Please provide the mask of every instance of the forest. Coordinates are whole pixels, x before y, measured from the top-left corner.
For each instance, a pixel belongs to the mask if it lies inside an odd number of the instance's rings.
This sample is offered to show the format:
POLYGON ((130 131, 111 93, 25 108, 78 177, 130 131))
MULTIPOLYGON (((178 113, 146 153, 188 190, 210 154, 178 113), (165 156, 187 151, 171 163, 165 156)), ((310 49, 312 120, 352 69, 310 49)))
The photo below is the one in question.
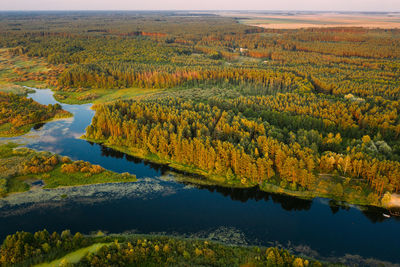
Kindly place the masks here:
POLYGON ((87 139, 105 144, 143 158, 168 164, 175 168, 199 174, 228 186, 259 186, 262 190, 283 192, 305 197, 324 196, 356 203, 383 206, 390 200, 390 195, 400 191, 400 101, 400 62, 400 31, 351 27, 343 28, 320 28, 285 30, 259 28, 241 24, 235 18, 207 15, 141 12, 110 13, 85 12, 60 16, 47 15, 45 29, 37 18, 38 14, 16 14, 11 24, 7 14, 0 15, 1 45, 11 56, 45 60, 52 71, 45 80, 56 92, 59 101, 83 103, 92 102, 101 96, 97 93, 99 89, 114 92, 123 91, 132 93, 132 99, 109 102, 95 105, 96 114, 85 135, 87 139), (136 90, 148 90, 149 94, 134 97, 136 90))
MULTIPOLYGON (((352 198, 353 203, 356 199, 371 204, 380 205, 379 199, 386 192, 398 192, 400 184, 400 163, 396 161, 380 160, 369 153, 369 146, 387 143, 378 140, 374 141, 367 135, 363 136, 359 142, 355 141, 343 146, 343 139, 339 133, 329 133, 324 135, 315 130, 298 129, 297 134, 288 131, 285 137, 281 129, 259 118, 255 120, 248 119, 237 110, 236 114, 229 108, 225 110, 202 103, 196 104, 189 100, 182 100, 175 98, 166 98, 161 100, 145 102, 128 101, 95 106, 96 114, 91 125, 87 129, 86 137, 92 140, 106 140, 107 146, 128 147, 131 152, 143 155, 155 155, 159 158, 185 166, 192 166, 204 171, 207 175, 218 175, 227 184, 238 182, 251 186, 258 185, 262 188, 271 183, 295 191, 320 191, 325 190, 334 197, 352 198)), ((220 104, 224 103, 221 99, 220 104)))
POLYGON ((0 248, 0 266, 35 266, 35 264, 50 262, 50 266, 179 266, 183 265, 202 266, 290 266, 298 267, 305 266, 341 266, 322 263, 311 259, 293 255, 289 251, 276 247, 245 247, 224 245, 219 243, 198 239, 184 239, 165 236, 135 235, 105 235, 101 233, 96 235, 83 235, 79 233, 72 234, 68 229, 60 233, 55 232, 50 233, 46 230, 33 233, 20 232, 7 236, 0 248), (74 251, 79 252, 79 256, 69 257, 74 251), (84 250, 98 245, 96 251, 84 250))

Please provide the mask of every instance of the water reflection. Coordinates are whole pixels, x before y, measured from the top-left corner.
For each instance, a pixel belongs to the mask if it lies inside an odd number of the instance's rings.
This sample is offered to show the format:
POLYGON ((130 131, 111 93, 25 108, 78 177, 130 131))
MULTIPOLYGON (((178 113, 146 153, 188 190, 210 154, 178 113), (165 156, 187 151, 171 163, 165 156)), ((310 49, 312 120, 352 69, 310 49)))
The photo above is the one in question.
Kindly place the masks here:
MULTIPOLYGON (((261 190, 257 187, 245 188, 231 188, 214 185, 202 185, 185 181, 180 183, 193 186, 199 189, 208 191, 213 193, 217 193, 229 198, 234 201, 239 201, 244 203, 250 200, 262 201, 268 201, 271 199, 274 203, 278 203, 284 210, 291 211, 310 210, 313 203, 313 201, 280 194, 269 193, 261 190)), ((168 166, 154 163, 138 158, 102 145, 87 141, 92 146, 100 146, 101 150, 101 156, 119 159, 124 159, 135 164, 142 164, 149 167, 163 175, 171 172, 181 176, 186 175, 200 179, 204 179, 203 176, 190 174, 185 172, 173 169, 168 166)), ((382 208, 364 206, 359 208, 366 217, 373 223, 383 222, 389 218, 384 217, 383 214, 389 212, 382 208)), ((341 210, 348 211, 356 205, 349 206, 347 203, 338 202, 334 200, 329 200, 328 205, 332 214, 336 214, 341 210)), ((400 217, 395 216, 389 219, 393 219, 400 221, 400 217)))
POLYGON ((34 130, 38 130, 42 128, 46 123, 38 123, 34 125, 33 128, 34 130))
POLYGON ((102 144, 98 144, 88 141, 87 141, 90 145, 95 146, 100 146, 101 152, 101 156, 108 157, 110 157, 118 159, 126 159, 126 160, 135 164, 142 164, 149 167, 163 175, 170 171, 174 170, 168 166, 151 162, 137 157, 132 156, 114 149, 107 147, 102 144))
POLYGON ((291 211, 308 210, 311 208, 313 201, 311 200, 306 200, 288 196, 279 194, 274 194, 266 192, 261 190, 257 187, 245 188, 230 188, 212 185, 202 185, 190 184, 199 189, 204 189, 214 193, 215 192, 231 199, 231 200, 243 202, 244 203, 250 200, 261 201, 268 201, 271 199, 274 203, 278 203, 284 210, 291 211))
MULTIPOLYGON (((178 183, 194 186, 195 188, 219 194, 229 198, 234 201, 239 201, 244 203, 250 200, 261 201, 267 201, 271 200, 275 203, 279 204, 284 210, 291 211, 306 211, 311 209, 313 201, 280 194, 269 193, 261 190, 257 187, 245 188, 232 188, 215 185, 204 185, 186 181, 178 181, 178 183)), ((166 165, 158 164, 145 160, 141 159, 102 145, 87 141, 92 146, 99 146, 101 150, 101 156, 127 160, 132 163, 147 166, 162 175, 172 173, 173 175, 193 177, 199 179, 205 179, 202 176, 173 169, 166 165)), ((394 216, 391 218, 387 218, 382 215, 389 212, 383 208, 363 206, 364 207, 358 207, 369 220, 374 223, 383 222, 389 219, 394 219, 400 221, 400 217, 394 216)), ((340 210, 347 211, 358 206, 354 205, 351 206, 346 203, 340 202, 334 200, 330 200, 327 202, 332 214, 337 214, 340 210)))

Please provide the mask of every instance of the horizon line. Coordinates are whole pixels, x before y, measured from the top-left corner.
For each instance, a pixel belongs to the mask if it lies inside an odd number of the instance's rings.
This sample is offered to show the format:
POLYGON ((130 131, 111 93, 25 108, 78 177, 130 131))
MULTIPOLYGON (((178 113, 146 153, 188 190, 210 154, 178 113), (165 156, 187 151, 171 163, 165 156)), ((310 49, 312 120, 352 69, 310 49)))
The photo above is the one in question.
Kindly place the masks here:
POLYGON ((349 13, 400 13, 400 11, 385 11, 357 10, 300 10, 280 9, 272 10, 262 9, 258 10, 252 9, 135 9, 74 9, 42 9, 44 10, 34 9, 19 10, 15 9, 3 10, 0 9, 0 12, 55 12, 96 12, 101 11, 108 12, 112 11, 123 12, 181 12, 222 12, 226 11, 233 12, 238 12, 242 11, 247 12, 326 12, 332 13, 336 12, 349 13))

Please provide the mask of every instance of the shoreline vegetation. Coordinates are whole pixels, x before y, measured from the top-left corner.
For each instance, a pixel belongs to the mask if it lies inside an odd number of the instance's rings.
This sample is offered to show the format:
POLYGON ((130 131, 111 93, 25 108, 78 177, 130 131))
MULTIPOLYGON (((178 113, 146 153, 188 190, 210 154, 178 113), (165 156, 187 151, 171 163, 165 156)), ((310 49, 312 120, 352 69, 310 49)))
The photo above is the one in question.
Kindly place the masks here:
POLYGON ((136 176, 128 173, 119 174, 106 170, 98 165, 93 165, 87 162, 81 161, 73 161, 67 157, 60 156, 49 152, 38 152, 28 148, 20 147, 17 144, 10 143, 6 144, 0 144, 0 198, 13 193, 24 192, 36 187, 43 188, 56 188, 68 186, 75 186, 104 183, 127 182, 136 182, 136 176))
POLYGON ((183 238, 166 236, 131 234, 118 234, 106 235, 100 231, 92 235, 72 234, 68 229, 60 233, 55 232, 51 234, 44 230, 34 233, 20 232, 7 236, 0 248, 0 266, 6 266, 81 266, 117 266, 179 266, 183 265, 200 266, 293 266, 297 267, 306 266, 310 267, 331 266, 345 266, 341 264, 337 264, 326 262, 321 262, 306 256, 297 256, 284 249, 276 247, 264 247, 229 245, 204 239, 183 238))
POLYGON ((372 206, 387 209, 394 208, 398 208, 398 203, 394 200, 399 198, 394 195, 386 195, 384 200, 377 203, 371 203, 363 196, 360 197, 352 195, 346 195, 338 196, 325 189, 325 193, 313 191, 297 191, 282 187, 276 184, 266 182, 261 184, 253 183, 242 183, 240 179, 227 180, 225 176, 213 174, 209 174, 208 172, 195 167, 181 164, 164 159, 161 158, 154 154, 147 154, 137 150, 134 151, 127 147, 113 145, 107 144, 106 140, 96 140, 82 136, 83 139, 91 142, 101 144, 120 152, 154 163, 170 167, 172 171, 176 170, 183 173, 183 175, 179 175, 179 181, 183 182, 187 181, 194 184, 205 185, 216 185, 229 188, 245 188, 258 187, 259 189, 268 193, 273 193, 282 194, 295 197, 302 199, 313 199, 318 197, 336 201, 344 204, 366 206, 372 206), (197 175, 205 179, 201 179, 192 175, 197 175), (394 205, 390 206, 391 202, 394 205))

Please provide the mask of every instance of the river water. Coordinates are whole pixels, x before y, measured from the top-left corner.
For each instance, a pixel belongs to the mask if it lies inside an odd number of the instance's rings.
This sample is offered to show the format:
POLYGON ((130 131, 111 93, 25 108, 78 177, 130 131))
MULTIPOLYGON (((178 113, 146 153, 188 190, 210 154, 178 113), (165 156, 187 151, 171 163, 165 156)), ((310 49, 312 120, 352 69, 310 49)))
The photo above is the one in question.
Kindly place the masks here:
MULTIPOLYGON (((297 253, 301 253, 323 259, 353 259, 365 258, 400 263, 400 220, 394 217, 385 219, 380 208, 363 208, 355 206, 343 207, 325 199, 303 200, 286 196, 266 193, 254 188, 246 189, 232 189, 215 186, 198 186, 175 182, 168 168, 132 157, 97 144, 90 143, 79 138, 90 123, 94 113, 90 108, 92 104, 80 105, 61 104, 64 109, 73 113, 75 117, 50 122, 36 126, 25 136, 0 139, 3 142, 12 141, 22 143, 33 149, 50 151, 68 156, 75 160, 85 160, 116 172, 129 172, 138 176, 138 183, 100 185, 66 189, 44 190, 35 190, 20 194, 15 194, 0 201, 0 239, 18 230, 33 231, 44 229, 51 231, 60 231, 66 229, 88 233, 99 230, 111 233, 133 232, 140 233, 162 233, 193 237, 203 237, 237 244, 280 245, 297 253)), ((30 97, 42 104, 56 104, 52 90, 36 90, 30 97)), ((369 264, 375 261, 369 260, 369 264)))

